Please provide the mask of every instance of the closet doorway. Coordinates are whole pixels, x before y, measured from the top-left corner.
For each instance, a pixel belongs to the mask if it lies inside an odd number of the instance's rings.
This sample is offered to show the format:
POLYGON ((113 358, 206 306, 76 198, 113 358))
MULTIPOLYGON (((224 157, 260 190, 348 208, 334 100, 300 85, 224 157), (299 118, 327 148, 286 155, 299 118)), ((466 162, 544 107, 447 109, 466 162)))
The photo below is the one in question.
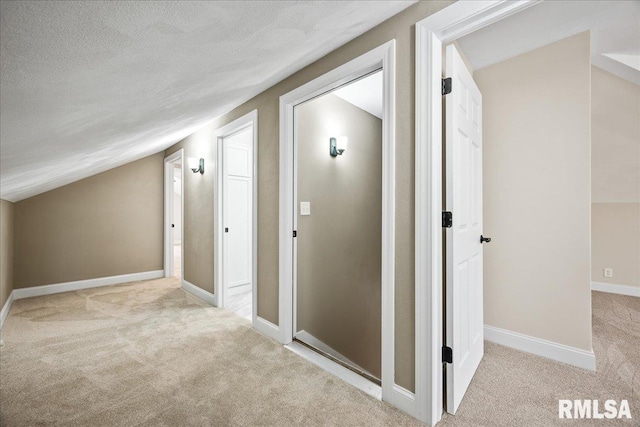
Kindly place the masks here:
POLYGON ((183 156, 183 150, 182 148, 164 159, 164 178, 165 182, 164 189, 164 197, 165 201, 164 212, 164 261, 165 277, 175 277, 182 284, 184 259, 183 240, 184 231, 183 222, 183 209, 184 201, 183 192, 184 188, 183 181, 184 176, 183 169, 184 165, 183 156))
POLYGON ((216 271, 215 292, 216 305, 231 310, 255 324, 257 303, 257 158, 257 111, 253 111, 221 128, 216 131, 216 164, 217 168, 215 190, 216 197, 215 218, 215 263, 214 270, 216 271))

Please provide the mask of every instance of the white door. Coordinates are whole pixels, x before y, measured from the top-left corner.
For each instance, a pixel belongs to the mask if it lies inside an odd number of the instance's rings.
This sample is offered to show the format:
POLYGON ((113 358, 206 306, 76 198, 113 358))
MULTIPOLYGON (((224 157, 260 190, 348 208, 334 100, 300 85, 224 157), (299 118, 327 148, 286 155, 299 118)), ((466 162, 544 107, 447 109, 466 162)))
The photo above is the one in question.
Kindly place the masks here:
POLYGON ((452 227, 446 229, 446 345, 452 349, 452 363, 446 366, 447 411, 454 415, 483 356, 484 350, 483 327, 483 250, 481 242, 482 226, 482 99, 478 88, 455 47, 450 44, 446 50, 446 76, 452 78, 452 92, 445 97, 446 110, 446 211, 452 212, 452 227))
POLYGON ((236 293, 251 289, 252 271, 252 146, 253 129, 250 127, 223 139, 224 170, 223 199, 224 254, 224 282, 226 295, 232 295, 236 293))

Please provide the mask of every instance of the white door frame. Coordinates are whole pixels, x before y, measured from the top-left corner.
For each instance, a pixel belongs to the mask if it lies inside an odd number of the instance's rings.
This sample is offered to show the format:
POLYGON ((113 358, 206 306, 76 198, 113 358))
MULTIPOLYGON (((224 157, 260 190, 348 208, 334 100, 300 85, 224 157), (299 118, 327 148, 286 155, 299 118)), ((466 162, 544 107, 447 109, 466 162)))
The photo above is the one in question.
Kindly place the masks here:
POLYGON ((280 341, 283 344, 291 343, 293 338, 294 270, 293 260, 294 242, 292 235, 295 223, 294 164, 294 106, 360 77, 377 69, 383 68, 383 90, 384 96, 382 142, 382 253, 381 283, 382 289, 382 399, 412 415, 415 405, 413 393, 395 384, 395 353, 394 349, 395 315, 395 43, 395 39, 384 44, 313 80, 280 97, 280 130, 279 233, 279 319, 280 341))
POLYGON ((442 102, 441 87, 443 46, 448 43, 532 6, 542 0, 524 0, 516 1, 495 0, 491 1, 460 1, 416 23, 416 36, 415 179, 415 271, 416 353, 415 357, 416 379, 417 418, 433 426, 442 418, 443 406, 443 384, 441 352, 442 344, 442 219, 442 102))
POLYGON ((253 131, 252 140, 252 263, 252 323, 255 328, 257 313, 257 258, 258 228, 257 224, 258 218, 258 111, 254 110, 249 113, 231 122, 215 131, 216 150, 215 159, 216 170, 214 187, 215 195, 214 224, 214 247, 215 252, 214 269, 215 273, 214 280, 214 305, 218 307, 225 307, 224 267, 224 242, 223 205, 224 201, 223 194, 224 172, 223 139, 252 126, 253 131))
POLYGON ((169 277, 173 276, 174 268, 174 247, 172 227, 171 228, 173 213, 174 190, 173 181, 174 173, 172 164, 179 160, 181 167, 181 268, 181 285, 184 280, 184 149, 179 149, 164 159, 164 273, 165 277, 169 277))

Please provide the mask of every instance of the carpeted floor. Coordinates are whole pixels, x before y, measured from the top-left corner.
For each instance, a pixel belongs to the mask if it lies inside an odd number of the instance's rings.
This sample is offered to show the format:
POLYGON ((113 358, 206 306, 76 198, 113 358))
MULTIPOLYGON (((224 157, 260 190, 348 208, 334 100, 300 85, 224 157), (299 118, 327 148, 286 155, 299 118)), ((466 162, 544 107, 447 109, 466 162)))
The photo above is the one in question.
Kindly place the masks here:
MULTIPOLYGON (((65 426, 148 426, 225 425, 236 426, 331 425, 335 426, 420 425, 412 418, 344 383, 252 330, 249 321, 229 311, 214 308, 181 290, 176 279, 163 279, 15 301, 1 333, 6 344, 0 349, 0 426, 60 425, 65 426)), ((635 425, 640 417, 640 298, 594 293, 594 347, 599 362, 596 374, 488 343, 485 356, 457 415, 443 418, 442 425, 495 426, 577 424, 571 421, 557 422, 557 399, 629 399, 635 425)), ((597 420, 593 425, 609 425, 611 420, 597 420)))
POLYGON ((640 298, 597 292, 592 292, 592 312, 593 344, 598 372, 591 372, 486 342, 485 356, 455 417, 446 415, 439 425, 454 426, 490 426, 611 425, 627 425, 640 426, 640 298), (631 407, 632 420, 558 420, 558 399, 599 399, 601 411, 607 399, 618 400, 627 399, 631 407))

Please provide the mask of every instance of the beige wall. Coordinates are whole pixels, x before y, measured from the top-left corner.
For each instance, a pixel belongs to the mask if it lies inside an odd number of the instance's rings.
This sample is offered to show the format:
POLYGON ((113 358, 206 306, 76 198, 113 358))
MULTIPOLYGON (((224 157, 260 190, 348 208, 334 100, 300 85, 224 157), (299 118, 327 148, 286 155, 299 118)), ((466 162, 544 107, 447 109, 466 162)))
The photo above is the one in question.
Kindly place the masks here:
POLYGON ((377 377, 381 378, 381 291, 382 163, 382 120, 334 95, 330 94, 296 107, 296 141, 298 158, 297 187, 298 202, 311 202, 311 216, 302 216, 297 208, 297 331, 303 330, 312 335, 377 377), (331 157, 329 153, 329 136, 348 136, 348 148, 342 156, 331 157))
POLYGON ((640 203, 640 86, 634 84, 611 74, 597 67, 592 67, 592 198, 594 203, 640 203))
POLYGON ((13 258, 14 230, 14 204, 8 201, 0 200, 0 309, 3 308, 13 289, 13 258))
MULTIPOLYGON (((258 108, 259 135, 258 165, 258 315, 273 323, 278 324, 278 209, 279 167, 279 97, 288 92, 392 39, 396 40, 396 244, 395 346, 396 383, 410 390, 414 389, 414 176, 414 163, 415 23, 452 3, 451 1, 417 3, 240 106, 207 127, 170 148, 164 153, 169 154, 183 146, 189 154, 201 149, 207 156, 206 161, 211 161, 214 144, 212 130, 258 108)), ((194 284, 208 290, 213 291, 213 244, 211 231, 213 220, 213 174, 209 171, 198 179, 185 180, 185 224, 190 224, 185 230, 185 276, 194 284), (189 217, 187 211, 199 207, 198 215, 189 217), (187 246, 190 239, 198 239, 199 245, 187 246)))
POLYGON ((475 72, 474 77, 483 95, 484 155, 483 161, 484 195, 484 234, 493 237, 493 242, 485 247, 484 280, 485 285, 484 306, 486 324, 582 349, 591 350, 590 241, 590 33, 585 32, 475 72))
POLYGON ((596 67, 592 67, 592 268, 592 281, 635 286, 640 286, 640 87, 596 67), (602 271, 605 267, 613 269, 613 278, 605 278, 602 271))
POLYGON ((592 280, 598 282, 617 284, 640 287, 640 203, 592 203, 592 280), (602 271, 605 267, 613 269, 614 273, 613 278, 605 278, 602 271))
POLYGON ((163 155, 160 153, 19 202, 15 203, 14 288, 20 288, 163 269, 163 155))

